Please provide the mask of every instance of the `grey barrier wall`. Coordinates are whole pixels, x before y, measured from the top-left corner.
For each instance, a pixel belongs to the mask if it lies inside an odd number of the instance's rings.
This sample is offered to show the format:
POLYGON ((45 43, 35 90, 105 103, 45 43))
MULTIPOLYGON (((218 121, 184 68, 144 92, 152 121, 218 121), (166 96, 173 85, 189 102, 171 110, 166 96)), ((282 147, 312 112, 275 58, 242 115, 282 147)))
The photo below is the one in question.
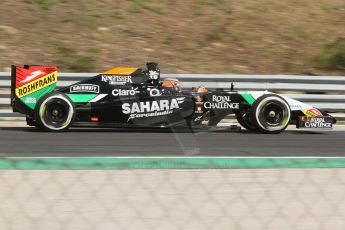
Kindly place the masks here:
MULTIPOLYGON (((308 103, 318 108, 332 112, 341 112, 345 110, 345 76, 313 76, 291 75, 250 75, 228 74, 162 74, 162 78, 176 78, 180 80, 183 88, 189 88, 201 85, 212 89, 221 88, 225 89, 230 88, 233 82, 236 90, 266 90, 279 93, 288 97, 308 103)), ((21 115, 10 113, 10 72, 0 72, 0 117, 13 117, 21 115)), ((64 87, 89 77, 95 76, 99 73, 59 73, 58 87, 64 87)))

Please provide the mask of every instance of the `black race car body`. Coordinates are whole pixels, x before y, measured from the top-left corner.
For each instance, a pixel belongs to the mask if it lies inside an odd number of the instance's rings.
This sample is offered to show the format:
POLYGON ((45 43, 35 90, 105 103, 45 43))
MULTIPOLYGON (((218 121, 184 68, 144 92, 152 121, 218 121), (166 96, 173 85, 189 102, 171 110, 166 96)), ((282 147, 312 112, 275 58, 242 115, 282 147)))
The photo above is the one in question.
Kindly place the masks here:
POLYGON ((331 128, 336 119, 313 107, 298 101, 265 91, 253 91, 215 90, 211 91, 203 87, 197 87, 187 90, 182 90, 179 80, 169 79, 160 80, 160 71, 155 63, 147 63, 147 69, 124 67, 118 67, 55 91, 57 80, 57 67, 47 66, 26 66, 22 67, 12 66, 11 104, 14 111, 25 114, 29 125, 33 125, 47 131, 63 131, 73 126, 122 127, 165 127, 186 125, 190 128, 216 126, 227 114, 234 114, 241 125, 247 129, 267 133, 278 133, 284 130, 289 123, 295 123, 298 128, 331 128))

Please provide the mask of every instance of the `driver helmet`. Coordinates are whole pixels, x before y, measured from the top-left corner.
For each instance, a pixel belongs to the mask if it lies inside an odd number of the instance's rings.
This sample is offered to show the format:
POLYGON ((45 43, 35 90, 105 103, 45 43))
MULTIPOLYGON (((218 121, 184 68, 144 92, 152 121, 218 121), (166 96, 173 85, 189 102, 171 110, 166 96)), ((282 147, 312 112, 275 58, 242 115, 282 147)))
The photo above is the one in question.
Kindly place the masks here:
POLYGON ((208 89, 207 88, 203 86, 200 86, 196 88, 196 92, 202 94, 208 93, 208 89))
POLYGON ((163 81, 162 86, 165 88, 172 89, 178 92, 181 92, 181 85, 179 80, 177 79, 172 78, 168 78, 163 81))

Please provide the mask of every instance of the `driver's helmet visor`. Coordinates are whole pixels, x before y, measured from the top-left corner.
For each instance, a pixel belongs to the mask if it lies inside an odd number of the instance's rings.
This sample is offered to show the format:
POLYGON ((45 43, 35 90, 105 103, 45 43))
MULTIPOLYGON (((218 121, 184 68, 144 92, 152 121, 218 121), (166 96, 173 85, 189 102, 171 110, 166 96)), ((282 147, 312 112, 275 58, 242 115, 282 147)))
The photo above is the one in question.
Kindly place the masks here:
POLYGON ((181 92, 182 89, 180 81, 176 79, 172 79, 168 78, 170 79, 165 79, 162 84, 163 87, 165 88, 169 88, 173 89, 178 92, 181 92))

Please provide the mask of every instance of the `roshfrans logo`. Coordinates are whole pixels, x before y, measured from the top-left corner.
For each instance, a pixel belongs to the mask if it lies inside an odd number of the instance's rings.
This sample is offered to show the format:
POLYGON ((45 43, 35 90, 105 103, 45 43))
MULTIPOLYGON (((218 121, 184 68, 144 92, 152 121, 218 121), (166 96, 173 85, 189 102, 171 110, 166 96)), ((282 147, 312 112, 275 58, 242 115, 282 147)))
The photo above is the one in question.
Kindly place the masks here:
POLYGON ((73 93, 81 92, 92 93, 99 93, 99 87, 98 85, 88 84, 77 84, 79 85, 74 85, 70 87, 70 92, 73 93))
POLYGON ((210 102, 208 101, 204 103, 204 107, 207 109, 239 109, 239 103, 230 103, 231 99, 230 100, 230 96, 222 96, 212 95, 212 101, 210 102))
POLYGON ((33 72, 23 80, 19 82, 24 83, 25 83, 30 81, 34 79, 38 76, 46 73, 40 70, 38 70, 33 72))
POLYGON ((132 83, 132 81, 131 76, 127 75, 101 75, 101 79, 103 82, 107 82, 111 85, 125 85, 127 83, 132 83))
POLYGON ((179 105, 184 102, 185 98, 183 97, 179 97, 181 98, 174 98, 170 100, 147 101, 142 102, 126 103, 122 104, 122 112, 125 114, 130 114, 128 120, 135 118, 147 117, 151 117, 171 114, 172 113, 174 109, 179 109, 180 107, 179 105))
POLYGON ((55 71, 35 80, 28 83, 15 89, 15 92, 18 98, 20 98, 35 92, 46 87, 51 85, 57 82, 57 71, 55 71))

